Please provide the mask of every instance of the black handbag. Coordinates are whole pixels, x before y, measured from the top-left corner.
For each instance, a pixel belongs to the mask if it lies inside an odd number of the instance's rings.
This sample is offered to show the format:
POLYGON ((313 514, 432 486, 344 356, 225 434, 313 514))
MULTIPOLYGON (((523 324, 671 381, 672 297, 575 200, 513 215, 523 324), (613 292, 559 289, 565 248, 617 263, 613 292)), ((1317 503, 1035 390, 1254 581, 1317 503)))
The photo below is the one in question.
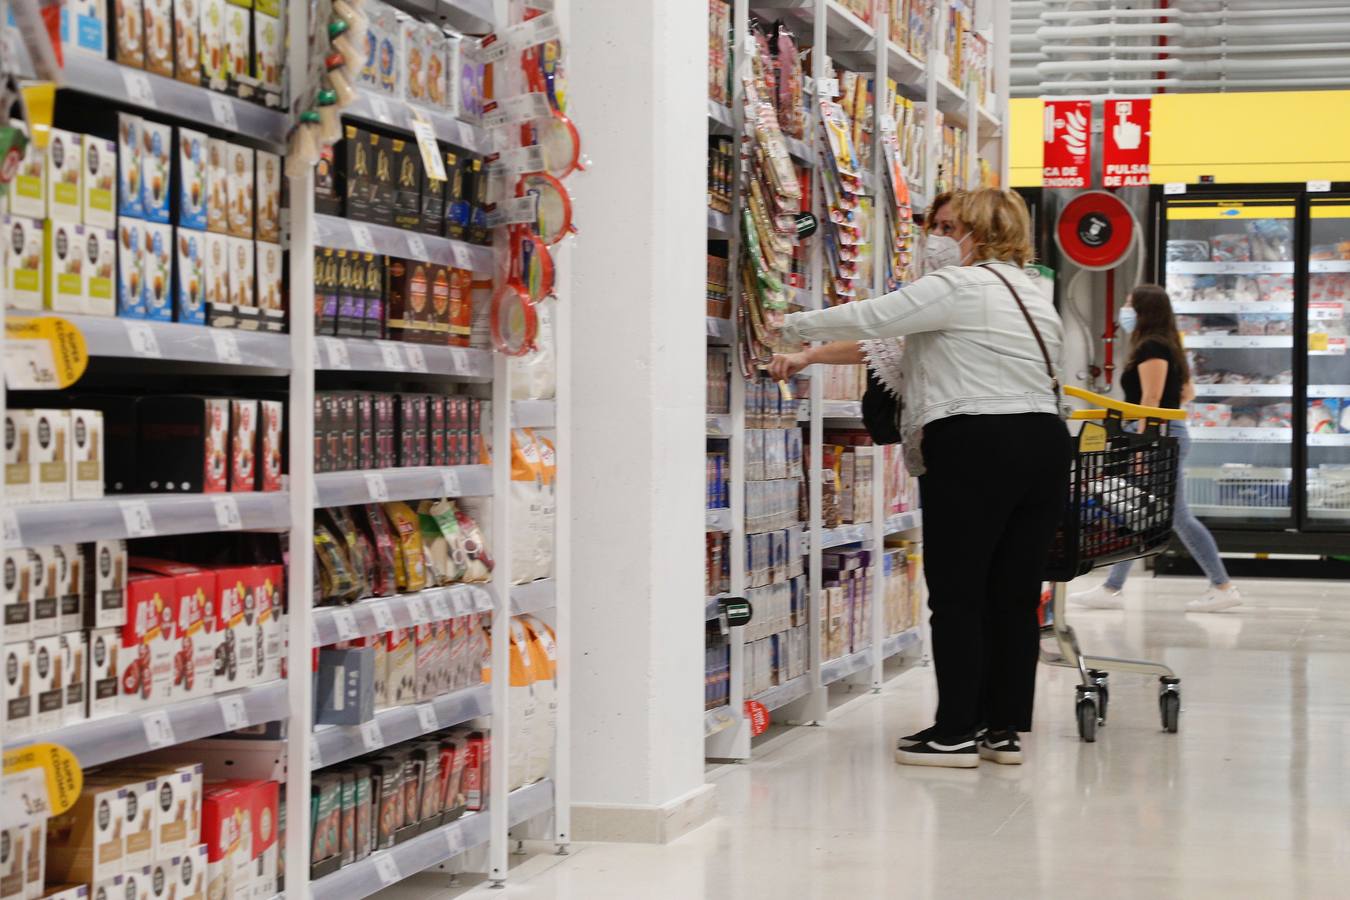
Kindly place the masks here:
POLYGON ((870 366, 867 366, 867 386, 861 402, 861 412, 864 425, 874 443, 878 445, 889 445, 901 443, 900 423, 903 410, 903 402, 901 398, 892 393, 878 378, 870 366))

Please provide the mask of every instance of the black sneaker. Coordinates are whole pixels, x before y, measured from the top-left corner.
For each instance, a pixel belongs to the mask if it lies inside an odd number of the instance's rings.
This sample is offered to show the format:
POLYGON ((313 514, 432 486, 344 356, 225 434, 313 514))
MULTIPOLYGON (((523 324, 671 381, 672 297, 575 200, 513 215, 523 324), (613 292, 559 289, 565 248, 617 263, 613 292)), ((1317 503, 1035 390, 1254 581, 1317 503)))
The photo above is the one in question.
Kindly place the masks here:
POLYGON ((1020 765, 1023 760, 1018 733, 1011 729, 991 729, 978 739, 978 755, 982 758, 1002 765, 1020 765))
POLYGON ((973 768, 979 766, 980 756, 978 751, 976 738, 971 734, 953 739, 940 737, 931 733, 931 728, 926 736, 907 746, 902 743, 897 746, 895 757, 897 762, 904 765, 913 765, 958 768, 973 768))
POLYGON ((931 726, 927 728, 910 735, 900 738, 897 744, 897 748, 907 748, 927 740, 932 737, 936 736, 936 726, 931 726))

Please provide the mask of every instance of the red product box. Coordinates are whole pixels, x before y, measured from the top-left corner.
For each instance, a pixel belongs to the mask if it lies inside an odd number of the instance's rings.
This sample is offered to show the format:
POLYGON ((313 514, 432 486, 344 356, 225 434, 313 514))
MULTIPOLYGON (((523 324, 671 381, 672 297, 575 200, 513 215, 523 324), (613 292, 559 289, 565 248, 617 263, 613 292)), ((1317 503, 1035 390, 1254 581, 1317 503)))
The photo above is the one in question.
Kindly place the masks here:
POLYGON ((206 786, 202 798, 202 840, 207 846, 208 876, 208 897, 248 896, 248 886, 234 883, 239 857, 248 855, 248 850, 244 848, 244 833, 246 820, 251 831, 249 797, 230 783, 206 786))
POLYGON ((450 466, 449 442, 447 432, 447 397, 440 395, 428 396, 428 424, 429 464, 435 466, 450 466))
POLYGON ((482 732, 475 732, 469 736, 463 777, 463 792, 466 802, 466 809, 470 811, 479 811, 486 808, 488 794, 490 759, 490 738, 482 732))
POLYGON ((144 397, 137 405, 139 433, 138 452, 138 483, 143 492, 207 493, 227 491, 229 472, 230 401, 226 398, 184 396, 144 397))
POLYGON ((376 394, 373 401, 376 445, 374 468, 390 468, 395 466, 397 456, 395 444, 395 396, 390 394, 376 394))
POLYGON ((219 567, 215 572, 217 582, 215 624, 221 644, 218 652, 214 688, 218 691, 253 684, 258 678, 257 596, 266 581, 264 566, 219 567))
POLYGON ((267 493, 282 490, 283 428, 284 405, 282 401, 272 400, 261 400, 259 404, 259 489, 267 493))
POLYGON ((455 466, 464 465, 466 461, 462 446, 462 441, 467 423, 467 398, 459 397, 446 397, 446 434, 448 465, 455 466))
POLYGON ((173 576, 138 574, 129 577, 126 590, 127 620, 122 629, 122 671, 120 675, 120 708, 125 711, 163 705, 173 696, 173 669, 176 646, 174 609, 177 587, 173 576))
POLYGON ((431 399, 429 395, 414 395, 414 421, 416 454, 420 460, 419 465, 430 465, 429 419, 429 407, 431 399))
POLYGON ((327 471, 344 471, 343 459, 341 453, 341 413, 339 395, 330 393, 323 396, 323 419, 325 423, 324 439, 325 443, 324 452, 327 464, 327 471))
POLYGON ((211 695, 214 690, 214 670, 219 637, 213 619, 216 590, 216 576, 214 572, 190 565, 169 561, 135 557, 130 560, 131 568, 173 578, 175 586, 173 605, 177 641, 173 659, 173 695, 175 700, 211 695))
POLYGON ((255 595, 256 600, 255 641, 258 646, 256 664, 259 681, 269 681, 282 677, 284 622, 283 618, 286 569, 281 565, 259 565, 261 580, 255 595))
POLYGON ((256 460, 258 421, 258 404, 257 400, 231 399, 230 438, 230 478, 229 489, 234 492, 251 492, 255 490, 257 481, 256 460))
POLYGON ((279 853, 278 830, 279 802, 279 783, 268 780, 241 780, 224 783, 239 795, 242 814, 239 818, 241 826, 240 840, 235 857, 235 891, 239 893, 241 880, 250 879, 252 886, 252 897, 271 897, 277 893, 276 885, 279 853))
POLYGON ((328 425, 323 394, 316 393, 314 399, 313 446, 314 461, 316 472, 326 472, 331 471, 331 463, 326 454, 327 445, 326 436, 328 425))
POLYGON ((341 393, 337 398, 338 458, 336 468, 342 471, 359 469, 358 432, 359 426, 356 395, 352 393, 341 393))
POLYGON ((425 436, 423 432, 423 442, 419 447, 417 425, 419 417, 417 410, 419 406, 425 406, 425 395, 399 394, 396 403, 397 466, 407 467, 424 465, 425 436))

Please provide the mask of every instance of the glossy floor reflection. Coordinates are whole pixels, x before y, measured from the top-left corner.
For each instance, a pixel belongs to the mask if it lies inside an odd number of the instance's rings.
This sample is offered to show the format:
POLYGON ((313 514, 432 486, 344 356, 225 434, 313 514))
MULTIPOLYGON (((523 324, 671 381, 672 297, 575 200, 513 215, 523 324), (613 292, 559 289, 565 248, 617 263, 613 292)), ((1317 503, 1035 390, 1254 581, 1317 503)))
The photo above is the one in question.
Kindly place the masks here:
MULTIPOLYGON (((1244 582, 1245 606, 1217 615, 1184 614, 1181 605, 1203 588, 1199 580, 1135 578, 1126 611, 1073 611, 1072 618, 1089 653, 1165 659, 1183 678, 1181 733, 1160 732, 1154 680, 1138 677, 1113 677, 1109 723, 1093 746, 1078 743, 1073 716, 1073 679, 1066 669, 1042 669, 1035 732, 1028 740, 1028 763, 1020 768, 990 765, 973 772, 901 768, 891 758, 896 736, 927 724, 934 697, 930 671, 919 667, 892 680, 880 696, 866 696, 837 711, 826 728, 797 729, 758 751, 752 764, 716 769, 722 817, 667 847, 591 844, 561 863, 542 855, 523 866, 505 892, 474 888, 467 895, 560 900, 741 900, 747 898, 1177 897, 1329 898, 1350 896, 1350 584, 1342 582, 1244 582)), ((452 896, 428 882, 418 896, 452 896)))

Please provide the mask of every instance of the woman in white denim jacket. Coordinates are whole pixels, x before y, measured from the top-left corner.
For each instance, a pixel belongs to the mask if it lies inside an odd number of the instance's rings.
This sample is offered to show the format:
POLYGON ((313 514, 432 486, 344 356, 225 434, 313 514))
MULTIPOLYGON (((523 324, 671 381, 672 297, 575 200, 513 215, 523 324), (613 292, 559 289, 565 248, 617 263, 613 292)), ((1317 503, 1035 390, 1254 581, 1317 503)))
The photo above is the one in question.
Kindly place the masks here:
MULTIPOLYGON (((1071 447, 1048 362, 1059 358, 1063 331, 1056 311, 1022 270, 1032 256, 1029 219, 1022 198, 1010 191, 985 189, 956 195, 942 212, 952 218, 951 236, 961 254, 958 262, 883 297, 785 316, 781 330, 787 341, 873 341, 904 337, 901 431, 909 469, 919 476, 924 522, 924 554, 939 702, 934 725, 899 741, 897 761, 907 764, 973 768, 983 758, 1006 764, 1022 761, 1018 732, 1030 731, 1039 640, 1038 602, 1050 547, 1066 503, 1071 447), (1024 314, 1009 287, 1027 307, 1024 314)), ((779 358, 773 370, 791 367, 788 360, 779 358)))

